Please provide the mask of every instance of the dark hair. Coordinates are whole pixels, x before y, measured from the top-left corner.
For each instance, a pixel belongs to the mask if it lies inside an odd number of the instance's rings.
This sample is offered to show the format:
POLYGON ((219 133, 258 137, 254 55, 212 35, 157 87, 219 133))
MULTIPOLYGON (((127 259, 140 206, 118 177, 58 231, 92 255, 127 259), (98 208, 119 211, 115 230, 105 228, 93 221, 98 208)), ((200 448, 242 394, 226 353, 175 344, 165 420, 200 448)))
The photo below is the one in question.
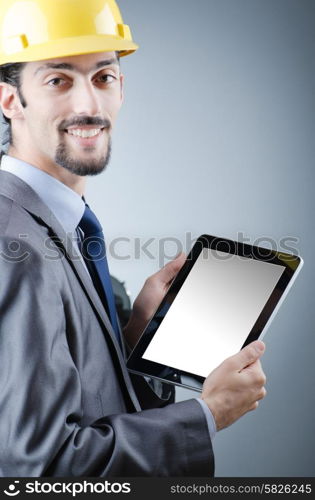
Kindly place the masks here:
MULTIPOLYGON (((24 97, 21 92, 21 73, 26 63, 8 63, 0 66, 0 81, 7 83, 17 88, 17 91, 21 101, 21 103, 25 108, 26 104, 24 97)), ((3 115, 4 122, 7 126, 6 133, 2 143, 4 145, 8 143, 11 145, 12 141, 11 120, 3 115)))

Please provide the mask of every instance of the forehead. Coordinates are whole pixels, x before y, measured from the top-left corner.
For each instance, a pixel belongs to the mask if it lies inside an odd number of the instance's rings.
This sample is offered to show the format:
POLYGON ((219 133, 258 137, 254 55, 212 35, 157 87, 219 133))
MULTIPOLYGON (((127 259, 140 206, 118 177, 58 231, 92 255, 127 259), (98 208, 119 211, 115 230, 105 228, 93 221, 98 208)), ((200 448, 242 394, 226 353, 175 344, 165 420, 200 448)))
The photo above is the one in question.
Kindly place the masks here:
POLYGON ((25 73, 35 76, 40 75, 43 71, 55 68, 65 69, 87 73, 94 71, 106 65, 119 65, 117 56, 115 52, 102 52, 100 53, 87 54, 81 55, 64 57, 32 62, 27 63, 25 67, 25 73))

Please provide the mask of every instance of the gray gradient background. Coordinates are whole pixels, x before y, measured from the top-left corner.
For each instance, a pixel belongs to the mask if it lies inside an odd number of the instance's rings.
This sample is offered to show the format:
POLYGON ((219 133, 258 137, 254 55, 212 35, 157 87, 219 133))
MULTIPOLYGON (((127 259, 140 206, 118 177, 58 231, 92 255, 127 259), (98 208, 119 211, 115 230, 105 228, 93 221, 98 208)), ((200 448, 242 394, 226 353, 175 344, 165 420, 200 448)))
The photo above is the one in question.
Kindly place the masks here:
MULTIPOLYGON (((232 426, 218 433, 214 442, 217 476, 315 476, 315 446, 314 417, 315 404, 314 265, 314 219, 315 95, 315 0, 119 0, 122 12, 141 48, 135 55, 121 61, 126 78, 125 103, 116 127, 112 161, 107 173, 89 182, 88 200, 101 219, 109 239, 122 236, 131 238, 129 260, 110 259, 112 274, 125 281, 134 299, 146 277, 157 270, 161 261, 156 240, 150 247, 154 257, 134 258, 134 239, 173 237, 184 245, 187 231, 195 237, 204 232, 236 239, 240 231, 253 241, 262 236, 272 238, 277 242, 288 236, 299 238, 296 247, 306 261, 302 271, 265 338, 267 349, 262 362, 267 376, 267 396, 256 411, 245 416, 232 426)), ((177 391, 179 399, 194 396, 188 391, 177 391)), ((169 254, 176 252, 176 245, 170 245, 169 254)), ((126 244, 120 247, 126 255, 126 244)))

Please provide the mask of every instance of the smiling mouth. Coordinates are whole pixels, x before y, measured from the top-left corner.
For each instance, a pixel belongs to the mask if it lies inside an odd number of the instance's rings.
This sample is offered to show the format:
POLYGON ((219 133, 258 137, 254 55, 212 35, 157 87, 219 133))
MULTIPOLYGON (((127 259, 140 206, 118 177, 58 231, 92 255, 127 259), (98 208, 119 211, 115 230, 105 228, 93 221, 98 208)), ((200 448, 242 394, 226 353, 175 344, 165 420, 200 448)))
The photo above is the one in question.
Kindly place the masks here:
POLYGON ((97 136, 104 130, 104 126, 103 128, 79 128, 65 129, 65 132, 73 136, 83 138, 92 138, 97 136))

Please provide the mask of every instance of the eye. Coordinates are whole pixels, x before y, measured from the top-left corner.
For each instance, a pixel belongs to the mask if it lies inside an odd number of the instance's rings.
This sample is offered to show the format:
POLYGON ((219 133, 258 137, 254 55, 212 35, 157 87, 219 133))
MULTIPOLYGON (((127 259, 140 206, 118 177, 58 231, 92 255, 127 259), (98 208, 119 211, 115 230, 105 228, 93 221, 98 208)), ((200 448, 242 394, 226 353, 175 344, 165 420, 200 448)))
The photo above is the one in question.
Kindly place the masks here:
POLYGON ((105 84, 112 83, 118 78, 110 74, 102 74, 96 79, 98 80, 102 83, 107 83, 105 84))
POLYGON ((51 79, 48 83, 49 86, 54 87, 59 87, 65 84, 66 83, 65 80, 59 77, 54 77, 56 78, 51 79))

